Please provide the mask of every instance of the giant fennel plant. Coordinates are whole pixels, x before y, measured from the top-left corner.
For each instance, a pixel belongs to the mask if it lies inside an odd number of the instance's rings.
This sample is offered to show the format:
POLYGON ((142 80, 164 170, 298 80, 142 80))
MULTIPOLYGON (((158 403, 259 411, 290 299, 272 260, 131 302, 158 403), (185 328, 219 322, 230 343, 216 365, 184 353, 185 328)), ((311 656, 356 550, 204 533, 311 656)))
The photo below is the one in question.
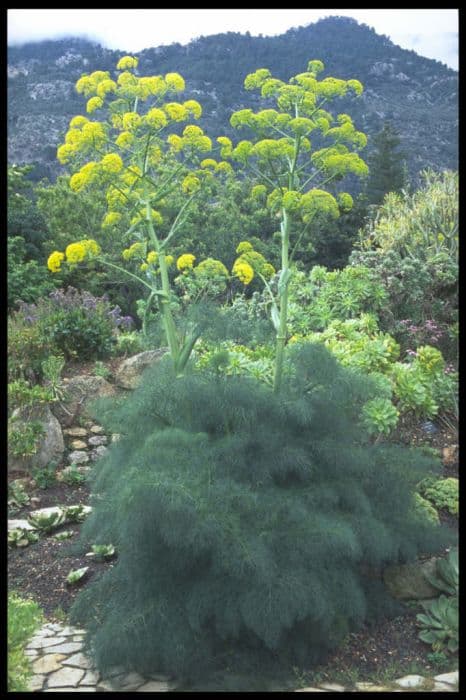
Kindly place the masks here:
MULTIPOLYGON (((128 267, 123 267, 105 255, 101 245, 93 239, 84 239, 70 243, 64 251, 53 251, 47 260, 50 272, 58 272, 64 263, 71 266, 84 262, 97 261, 138 281, 148 291, 144 306, 143 329, 152 304, 157 300, 171 357, 178 371, 182 372, 199 334, 196 328, 187 333, 178 331, 174 318, 169 268, 175 261, 169 251, 173 240, 186 219, 189 206, 205 182, 216 174, 231 173, 231 164, 204 157, 212 150, 212 141, 198 125, 188 123, 179 135, 180 125, 201 116, 202 108, 196 100, 171 101, 185 90, 185 80, 177 73, 138 77, 137 72, 138 58, 126 55, 118 61, 116 80, 112 79, 110 72, 98 70, 82 76, 76 83, 76 91, 87 98, 86 109, 88 115, 100 114, 102 119, 96 121, 85 115, 73 116, 63 144, 57 150, 57 158, 73 170, 68 184, 75 193, 93 187, 103 188, 108 207, 102 223, 102 230, 108 233, 123 225, 126 230, 122 238, 127 244, 121 254, 128 267), (181 202, 177 212, 170 206, 173 199, 181 202)), ((228 272, 221 261, 203 261, 211 275, 228 278, 228 272)), ((193 265, 193 256, 186 254, 179 257, 177 267, 181 272, 193 265)))
POLYGON ((142 386, 119 406, 104 400, 95 408, 104 424, 122 436, 93 472, 92 493, 93 510, 82 527, 81 544, 87 552, 90 543, 112 542, 120 554, 117 563, 83 590, 72 608, 72 621, 87 628, 87 645, 103 673, 118 665, 144 673, 164 672, 179 678, 205 677, 210 671, 225 668, 247 671, 315 663, 361 623, 373 621, 388 602, 377 573, 385 564, 412 559, 417 553, 435 550, 447 539, 441 526, 433 524, 414 507, 416 483, 436 466, 432 458, 401 446, 363 444, 357 420, 362 404, 376 392, 371 380, 342 367, 323 346, 294 346, 280 392, 251 377, 208 374, 188 367, 182 377, 177 377, 168 357, 148 371, 142 386))

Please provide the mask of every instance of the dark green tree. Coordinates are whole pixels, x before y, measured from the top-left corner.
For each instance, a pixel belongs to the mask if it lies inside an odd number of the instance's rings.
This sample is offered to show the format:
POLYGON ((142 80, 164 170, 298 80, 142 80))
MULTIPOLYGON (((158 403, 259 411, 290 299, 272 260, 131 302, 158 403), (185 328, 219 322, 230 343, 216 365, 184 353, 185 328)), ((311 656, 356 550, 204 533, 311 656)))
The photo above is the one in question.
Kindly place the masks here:
POLYGON ((397 132, 390 122, 385 122, 383 128, 373 139, 375 149, 368 159, 369 169, 369 175, 366 187, 366 192, 369 204, 378 205, 382 203, 385 195, 389 192, 399 192, 407 185, 407 181, 404 152, 400 150, 401 140, 397 132))

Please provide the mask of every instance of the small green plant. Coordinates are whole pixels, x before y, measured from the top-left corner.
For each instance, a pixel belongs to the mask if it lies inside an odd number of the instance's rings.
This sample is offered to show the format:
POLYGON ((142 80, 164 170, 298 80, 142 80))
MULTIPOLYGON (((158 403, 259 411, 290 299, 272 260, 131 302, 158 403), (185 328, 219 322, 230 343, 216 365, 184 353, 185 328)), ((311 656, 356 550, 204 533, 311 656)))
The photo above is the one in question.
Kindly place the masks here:
POLYGON ((37 451, 42 437, 44 434, 44 427, 40 421, 18 422, 14 417, 8 420, 8 451, 15 457, 25 457, 34 455, 37 451))
POLYGON ((427 654, 427 659, 434 669, 441 671, 447 670, 450 668, 451 662, 450 658, 442 651, 438 651, 436 652, 432 652, 427 654))
POLYGON ((86 480, 86 475, 81 473, 75 463, 67 468, 62 471, 62 481, 70 486, 74 486, 79 485, 86 480))
POLYGON ((50 462, 46 467, 42 468, 37 467, 32 470, 32 475, 38 487, 45 490, 52 486, 56 483, 56 474, 57 464, 54 462, 50 462))
POLYGON ((29 523, 35 528, 41 532, 48 533, 55 529, 65 522, 65 513, 62 509, 58 509, 50 513, 41 513, 31 514, 28 519, 29 523))
POLYGON ((111 370, 105 366, 105 365, 102 361, 98 360, 99 361, 95 361, 93 372, 95 376, 99 376, 104 378, 105 379, 106 379, 111 376, 111 370))
POLYGON ((419 634, 419 638, 426 643, 431 644, 434 652, 447 651, 454 654, 458 649, 459 641, 459 621, 458 596, 447 597, 442 595, 437 599, 428 603, 421 603, 426 613, 421 613, 416 616, 419 626, 422 628, 419 634))
POLYGON ((31 408, 40 404, 45 404, 53 401, 53 395, 50 388, 41 386, 37 384, 32 385, 27 381, 21 378, 13 381, 8 384, 8 393, 9 409, 10 413, 16 408, 20 408, 24 409, 31 408))
POLYGON ((370 434, 383 434, 388 435, 398 422, 399 412, 389 399, 378 397, 367 402, 364 406, 362 411, 363 419, 363 424, 370 434))
POLYGON ((41 363, 43 377, 44 377, 48 389, 51 393, 54 401, 62 401, 65 397, 65 392, 62 387, 61 373, 62 373, 65 363, 64 355, 51 355, 41 363))
POLYGON ((117 338, 116 354, 119 355, 123 354, 126 355, 136 354, 146 349, 143 336, 136 331, 130 331, 128 332, 120 332, 117 338))
POLYGON ((457 478, 453 477, 437 480, 424 487, 422 492, 425 498, 432 502, 437 509, 446 509, 451 515, 458 515, 459 511, 459 482, 457 478))
POLYGON ((52 615, 53 618, 61 622, 65 622, 67 618, 67 616, 64 610, 59 606, 53 610, 52 615))
POLYGON ((87 553, 86 556, 90 557, 94 557, 101 560, 108 559, 114 556, 115 552, 115 547, 111 544, 107 545, 92 545, 92 551, 87 553))
POLYGON ((66 581, 71 585, 72 585, 83 579, 87 572, 89 567, 82 567, 82 568, 75 570, 71 570, 68 575, 67 574, 66 581))
POLYGON ((74 533, 71 531, 65 530, 58 533, 53 536, 56 540, 60 541, 68 539, 72 537, 74 533))
POLYGON ((84 506, 80 504, 75 506, 69 506, 65 508, 65 517, 68 522, 74 522, 78 523, 83 521, 91 508, 84 506))
POLYGON ((22 483, 18 480, 13 480, 8 486, 8 507, 12 513, 29 503, 29 496, 26 492, 22 483))
POLYGON ((30 530, 23 528, 19 528, 8 531, 8 544, 13 547, 25 547, 32 543, 37 542, 39 538, 38 534, 30 530))
POLYGON ((43 621, 43 614, 38 604, 34 601, 21 598, 14 592, 10 592, 8 596, 8 630, 7 634, 8 640, 8 692, 23 692, 28 690, 28 679, 32 675, 29 665, 29 661, 24 652, 25 645, 43 621))

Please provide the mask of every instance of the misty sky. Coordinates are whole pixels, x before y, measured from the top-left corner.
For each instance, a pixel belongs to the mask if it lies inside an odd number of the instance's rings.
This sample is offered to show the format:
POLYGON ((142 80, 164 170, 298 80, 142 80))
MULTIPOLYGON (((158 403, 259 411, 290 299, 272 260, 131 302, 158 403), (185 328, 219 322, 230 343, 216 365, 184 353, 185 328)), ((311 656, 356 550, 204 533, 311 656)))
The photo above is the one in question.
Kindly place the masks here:
POLYGON ((378 34, 384 34, 402 48, 413 50, 420 55, 438 60, 457 70, 458 66, 458 9, 418 9, 326 10, 246 9, 204 9, 192 10, 182 9, 136 10, 116 9, 54 9, 9 9, 7 13, 8 21, 8 44, 19 44, 31 41, 69 36, 84 36, 99 43, 108 48, 131 52, 176 42, 185 44, 194 38, 231 31, 244 33, 248 31, 253 35, 279 35, 290 28, 310 24, 323 17, 332 15, 349 16, 375 29, 378 34))

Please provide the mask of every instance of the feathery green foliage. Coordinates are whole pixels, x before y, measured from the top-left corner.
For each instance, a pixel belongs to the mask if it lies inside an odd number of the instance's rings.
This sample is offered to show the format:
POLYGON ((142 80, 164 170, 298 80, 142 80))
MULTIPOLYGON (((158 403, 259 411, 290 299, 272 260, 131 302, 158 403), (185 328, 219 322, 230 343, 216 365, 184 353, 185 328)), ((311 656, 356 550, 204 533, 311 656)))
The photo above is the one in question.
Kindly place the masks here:
POLYGON ((427 455, 397 446, 365 445, 356 421, 362 404, 374 393, 373 384, 339 365, 324 347, 308 345, 293 350, 280 394, 253 378, 212 376, 189 370, 177 379, 168 356, 146 372, 143 384, 124 403, 101 401, 96 408, 105 427, 123 435, 93 472, 92 512, 83 526, 79 545, 86 552, 94 541, 112 542, 119 553, 118 562, 81 592, 73 607, 70 619, 88 629, 86 644, 101 671, 118 664, 144 673, 161 671, 182 678, 197 678, 216 668, 275 668, 317 661, 351 629, 377 616, 388 600, 379 583, 364 576, 361 569, 412 559, 418 551, 432 551, 449 539, 442 528, 419 516, 412 505, 417 482, 437 464, 427 455))

